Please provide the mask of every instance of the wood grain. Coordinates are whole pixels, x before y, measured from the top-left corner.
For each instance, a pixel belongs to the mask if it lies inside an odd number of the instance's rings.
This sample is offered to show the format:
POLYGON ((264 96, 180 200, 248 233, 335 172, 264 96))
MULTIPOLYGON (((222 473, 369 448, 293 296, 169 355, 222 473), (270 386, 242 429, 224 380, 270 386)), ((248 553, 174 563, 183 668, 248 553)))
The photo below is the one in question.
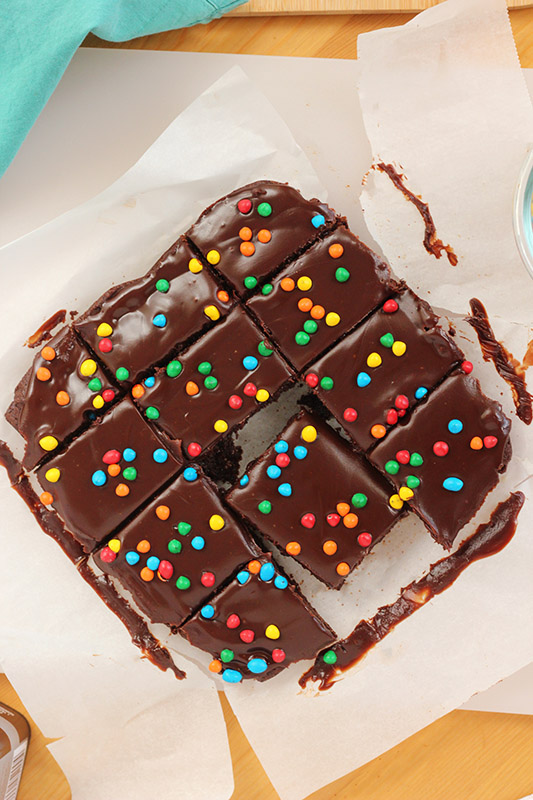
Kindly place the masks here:
MULTIPOLYGON (((417 13, 443 1, 441 0, 248 0, 248 2, 230 12, 230 16, 271 15, 276 14, 298 14, 381 13, 389 12, 417 13)), ((533 6, 532 0, 508 0, 508 8, 524 8, 533 6)))

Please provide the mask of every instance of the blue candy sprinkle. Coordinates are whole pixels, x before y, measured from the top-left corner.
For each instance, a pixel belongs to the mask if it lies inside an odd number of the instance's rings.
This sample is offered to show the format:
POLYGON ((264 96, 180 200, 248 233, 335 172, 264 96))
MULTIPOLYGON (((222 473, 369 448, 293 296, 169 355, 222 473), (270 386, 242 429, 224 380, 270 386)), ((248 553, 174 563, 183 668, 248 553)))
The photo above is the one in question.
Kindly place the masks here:
POLYGON ((159 448, 153 451, 153 459, 158 463, 164 463, 168 460, 168 454, 165 449, 159 448))
POLYGON ((128 552, 127 552, 125 557, 128 564, 132 566, 136 565, 139 562, 140 558, 140 554, 134 551, 130 551, 128 552))
POLYGON ((288 581, 285 577, 281 575, 277 575, 274 581, 274 583, 275 587, 281 590, 285 589, 288 585, 288 581))
POLYGON ((245 369, 250 370, 255 370, 258 365, 258 359, 253 356, 246 356, 243 360, 242 362, 245 369))
POLYGON ((262 565, 260 569, 259 576, 261 580, 265 582, 270 581, 274 577, 275 573, 275 569, 273 565, 269 562, 262 565))
POLYGON ((241 570, 237 575, 237 579, 240 584, 243 585, 248 581, 250 577, 250 573, 246 570, 241 570))
POLYGON ((249 476, 247 475, 243 475, 240 480, 240 486, 242 487, 246 486, 249 482, 249 476))
POLYGON ((443 482, 443 488, 449 491, 454 492, 458 492, 464 487, 464 483, 461 479, 454 477, 447 477, 443 482))
POLYGON ((198 475, 197 470, 192 467, 188 467, 183 471, 183 476, 185 480, 191 482, 195 481, 198 477, 198 475))
POLYGON ((160 563, 160 559, 155 556, 150 556, 147 560, 146 565, 149 569, 155 572, 159 567, 160 563))
POLYGON ((320 214, 316 214, 318 215, 313 216, 311 220, 312 224, 315 228, 318 228, 324 225, 326 221, 324 216, 320 214))
POLYGON ((135 460, 136 456, 136 451, 131 448, 125 448, 122 454, 123 455, 123 459, 127 462, 131 462, 135 460))
POLYGON ((463 429, 463 423, 458 419, 451 419, 448 424, 448 428, 449 432, 455 434, 460 433, 463 429))
POLYGON ((267 476, 272 479, 277 479, 280 477, 281 473, 281 468, 276 465, 270 465, 267 469, 267 476))
POLYGON ((357 376, 356 382, 358 387, 363 388, 370 384, 371 382, 371 377, 365 372, 360 372, 357 376))
POLYGON ((202 550, 205 546, 205 540, 203 537, 199 536, 195 536, 191 541, 191 545, 194 549, 198 551, 202 550))
POLYGON ((106 473, 102 470, 96 470, 92 475, 92 482, 94 485, 99 487, 105 485, 107 478, 106 473))
POLYGON ((255 674, 260 674, 266 671, 268 665, 265 659, 257 657, 250 659, 247 665, 249 671, 255 674))
POLYGON ((297 445, 299 446, 294 447, 293 453, 295 458, 299 460, 305 459, 308 453, 307 448, 303 446, 297 445))
POLYGON ((149 377, 147 377, 144 381, 145 386, 149 388, 153 387, 155 384, 155 377, 153 376, 149 377))
POLYGON ((415 398, 417 399, 421 399, 427 395, 428 389, 425 387, 420 387, 416 389, 415 394, 415 398))
POLYGON ((242 681, 242 677, 241 673, 233 669, 227 668, 222 671, 222 679, 229 683, 238 683, 242 681))
POLYGON ((167 323, 167 319, 165 315, 160 313, 160 314, 155 315, 152 321, 154 326, 161 328, 165 327, 167 323))
POLYGON ((202 608, 200 612, 202 617, 206 619, 211 619, 213 618, 215 613, 214 609, 212 605, 207 605, 203 607, 202 608))
POLYGON ((290 483, 283 483, 278 486, 278 490, 279 494, 285 497, 290 497, 292 493, 292 487, 290 483))
POLYGON ((274 448, 275 450, 278 454, 285 453, 288 451, 289 447, 288 443, 284 440, 280 440, 275 444, 274 448))

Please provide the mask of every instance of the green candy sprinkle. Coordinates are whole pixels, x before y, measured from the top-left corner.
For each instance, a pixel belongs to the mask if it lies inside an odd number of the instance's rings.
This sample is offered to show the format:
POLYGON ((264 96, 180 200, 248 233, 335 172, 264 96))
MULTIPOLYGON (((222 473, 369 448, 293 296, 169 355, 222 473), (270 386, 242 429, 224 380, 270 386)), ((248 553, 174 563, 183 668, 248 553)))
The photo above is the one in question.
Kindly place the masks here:
POLYGON ((204 375, 208 375, 211 373, 212 369, 212 365, 211 363, 207 361, 203 361, 198 365, 197 369, 200 374, 204 375))
POLYGON ((415 453, 412 453, 409 460, 409 464, 412 466, 420 466, 423 464, 423 460, 422 456, 418 453, 414 452, 415 453))
POLYGON ((220 660, 225 663, 228 663, 232 661, 234 657, 234 652, 230 649, 226 648, 221 651, 220 656, 220 660))
POLYGON ((393 335, 389 332, 380 337, 380 341, 381 345, 387 348, 392 348, 393 345, 395 340, 394 339, 393 335))
POLYGON ((211 390, 212 390, 216 388, 218 384, 218 380, 216 377, 212 376, 207 376, 204 380, 204 385, 206 389, 211 390))
POLYGON ((271 512, 272 508, 270 501, 266 500, 262 501, 258 504, 258 509, 261 513, 265 514, 269 514, 271 512))
POLYGON ((169 541, 168 545, 168 549, 170 553, 176 554, 180 553, 182 549, 182 543, 176 539, 173 539, 169 541))
POLYGON ((342 267, 338 267, 335 273, 335 277, 338 282, 343 283, 349 280, 350 276, 350 272, 346 268, 342 267))
POLYGON ((182 373, 183 367, 179 360, 173 360, 167 365, 166 370, 167 375, 171 378, 177 377, 182 373))
POLYGON ((368 501, 367 496, 363 493, 358 492, 352 496, 351 500, 352 504, 355 508, 362 508, 366 506, 368 501))
POLYGON ((259 204, 257 208, 257 212, 260 216, 265 217, 269 217, 272 213, 272 207, 269 203, 265 202, 263 202, 259 204))
POLYGON ((272 355, 274 351, 273 350, 273 349, 268 347, 266 342, 265 341, 261 341, 258 346, 258 351, 260 355, 264 357, 268 357, 272 355))
POLYGON ((264 284, 261 290, 262 295, 267 295, 271 293, 273 289, 273 285, 269 283, 265 283, 267 284, 264 284))
POLYGON ((98 392, 100 391, 102 387, 102 383, 100 379, 98 378, 92 378, 88 383, 88 387, 90 391, 94 392, 98 392))
POLYGON ((169 291, 170 285, 169 281, 165 279, 159 279, 156 283, 156 289, 160 292, 165 293, 169 291))
POLYGON ((123 478, 129 481, 132 481, 136 479, 137 475, 137 469, 134 467, 125 467, 127 468, 123 469, 122 474, 123 478))
POLYGON ((180 521, 178 524, 177 529, 179 534, 183 536, 187 535, 191 531, 192 525, 186 522, 180 521))
POLYGON ((253 276, 247 276, 244 280, 244 286, 248 289, 254 289, 256 286, 258 282, 257 278, 253 276))
POLYGON ((337 657, 336 653, 332 650, 327 650, 323 655, 323 661, 327 664, 332 665, 336 663, 337 661, 337 657))
POLYGON ((313 319, 309 319, 304 322, 304 326, 303 327, 305 332, 309 334, 315 334, 318 329, 318 323, 313 319))
POLYGON ((420 484, 421 482, 419 478, 415 476, 411 475, 409 475, 406 479, 406 484, 408 488, 413 489, 417 488, 420 484))
POLYGON ((320 384, 321 388, 325 390, 329 390, 333 389, 334 383, 333 379, 331 377, 325 376, 320 380, 320 384))
POLYGON ((159 418, 160 414, 159 410, 154 406, 150 406, 146 408, 146 417, 151 420, 156 420, 159 418))
POLYGON ((186 590, 190 587, 191 583, 190 579, 185 576, 179 576, 176 582, 176 587, 181 590, 186 590))
POLYGON ((310 339, 310 338, 309 334, 304 331, 298 331, 295 336, 295 341, 298 345, 303 346, 307 345, 309 343, 310 339))
POLYGON ((120 381, 129 379, 130 374, 128 369, 124 367, 119 367, 116 371, 116 376, 117 380, 121 380, 120 381))
POLYGON ((388 474, 395 475, 399 472, 400 466, 398 461, 394 460, 389 460, 385 465, 385 470, 388 474))

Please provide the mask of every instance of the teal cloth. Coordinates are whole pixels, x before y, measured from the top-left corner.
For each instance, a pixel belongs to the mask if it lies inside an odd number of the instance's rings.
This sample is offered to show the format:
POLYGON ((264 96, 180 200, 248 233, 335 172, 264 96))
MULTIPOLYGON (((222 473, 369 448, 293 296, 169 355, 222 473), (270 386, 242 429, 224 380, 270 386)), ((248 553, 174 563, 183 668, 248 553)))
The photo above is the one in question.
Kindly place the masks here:
POLYGON ((143 35, 185 27, 210 20, 243 3, 246 0, 0 0, 0 176, 4 173, 33 124, 52 93, 76 50, 89 32, 109 41, 124 41, 143 35))

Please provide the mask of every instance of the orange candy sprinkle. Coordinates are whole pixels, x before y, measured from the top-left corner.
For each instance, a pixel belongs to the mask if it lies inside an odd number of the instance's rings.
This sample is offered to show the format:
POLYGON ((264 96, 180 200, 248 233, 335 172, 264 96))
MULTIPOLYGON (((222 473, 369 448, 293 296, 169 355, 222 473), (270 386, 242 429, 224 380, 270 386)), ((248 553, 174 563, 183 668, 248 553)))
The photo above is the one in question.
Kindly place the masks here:
POLYGON ((252 230, 248 227, 242 227, 239 232, 239 237, 244 241, 250 241, 252 238, 252 230))
POLYGON ((383 438, 386 433, 386 427, 380 424, 376 424, 371 427, 370 433, 373 437, 377 439, 383 438))
POLYGON ((116 485, 115 491, 116 495, 120 497, 124 497, 128 495, 130 491, 129 487, 125 484, 121 483, 116 485))
POLYGON ((299 555, 301 551, 301 546, 298 542, 294 541, 287 543, 285 550, 286 549, 287 554, 294 556, 299 555))
POLYGON ((150 582, 154 577, 154 572, 147 567, 145 567, 141 570, 140 575, 141 579, 146 582, 150 582))
POLYGON ((323 550, 326 555, 333 555, 337 552, 338 547, 336 542, 332 540, 329 540, 323 543, 323 550))
POLYGON ((330 246, 328 251, 330 256, 335 259, 340 257, 343 255, 344 249, 342 245, 338 243, 337 243, 330 246))
POLYGON ((266 229, 262 229, 258 232, 257 236, 258 240, 262 243, 267 243, 271 241, 272 235, 270 231, 266 229))
POLYGON ((289 292, 293 291, 295 287, 295 283, 293 279, 286 277, 288 278, 283 278, 280 282, 280 286, 283 291, 289 292))
POLYGON ((164 521, 168 519, 170 515, 170 508, 165 505, 158 505, 155 510, 156 515, 159 519, 164 521))
POLYGON ((63 390, 60 391, 56 393, 56 403, 61 406, 65 406, 69 404, 70 402, 70 398, 67 392, 63 390))
POLYGON ((144 387, 140 384, 135 384, 132 388, 131 393, 134 398, 138 399, 140 398, 144 395, 145 391, 144 387))
POLYGON ((345 527, 350 528, 355 528, 358 523, 358 516, 354 513, 347 513, 343 518, 343 523, 345 527))
POLYGON ((251 242, 245 241, 240 244, 240 251, 242 255, 247 256, 252 256, 255 251, 255 245, 251 242))
POLYGON ((261 568, 261 564, 258 560, 253 560, 248 563, 248 568, 249 572, 253 574, 257 574, 259 573, 261 568))
POLYGON ((56 357, 56 353, 54 349, 50 346, 46 346, 42 348, 41 355, 46 361, 51 361, 56 357))
POLYGON ((215 659, 210 662, 209 667, 209 671, 213 672, 214 673, 220 673, 222 669, 222 663, 217 659, 215 659))
POLYGON ((120 474, 121 470, 120 465, 116 463, 108 465, 108 474, 112 477, 116 477, 120 474))
POLYGON ((51 377, 51 373, 49 369, 45 367, 39 367, 37 370, 36 374, 36 378, 40 381, 48 381, 51 377))
POLYGON ((185 387, 185 391, 189 396, 193 396, 199 393, 199 389, 197 384, 193 381, 188 381, 185 387))
POLYGON ((470 444, 471 449, 476 450, 481 450, 483 447, 483 442, 481 438, 477 436, 476 436, 471 439, 470 444))
POLYGON ((146 540, 141 540, 138 544, 136 550, 137 548, 137 551, 144 554, 150 551, 150 543, 146 540))
POLYGON ((310 314, 312 318, 316 320, 321 319, 325 316, 325 309, 323 306, 319 305, 314 305, 311 309, 310 314))
POLYGON ((347 515, 350 511, 350 507, 348 503, 341 502, 337 504, 336 509, 338 514, 343 517, 347 515))
POLYGON ((309 298, 301 298, 298 302, 298 309, 303 312, 307 312, 310 311, 313 306, 312 300, 309 298))
POLYGON ((220 302, 224 302, 225 303, 229 301, 229 295, 227 291, 223 290, 219 290, 217 293, 217 297, 220 302))
POLYGON ((52 504, 54 499, 52 494, 48 491, 44 491, 40 496, 40 500, 44 505, 48 505, 52 504))
POLYGON ((349 574, 350 570, 350 569, 349 565, 345 562, 340 562, 337 566, 336 568, 336 572, 341 576, 345 576, 349 574))

